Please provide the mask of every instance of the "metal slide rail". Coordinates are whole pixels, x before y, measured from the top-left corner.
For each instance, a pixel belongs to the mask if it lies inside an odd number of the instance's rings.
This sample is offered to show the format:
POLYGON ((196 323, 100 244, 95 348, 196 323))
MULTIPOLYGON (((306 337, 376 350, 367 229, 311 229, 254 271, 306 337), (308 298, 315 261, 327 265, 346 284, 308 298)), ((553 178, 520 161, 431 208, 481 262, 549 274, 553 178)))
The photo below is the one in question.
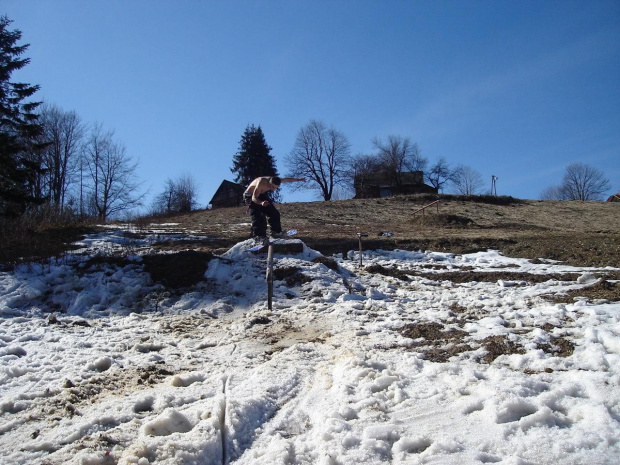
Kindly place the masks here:
POLYGON ((426 209, 436 204, 437 212, 439 211, 439 204, 440 200, 437 200, 413 212, 414 215, 420 212, 424 215, 426 209))

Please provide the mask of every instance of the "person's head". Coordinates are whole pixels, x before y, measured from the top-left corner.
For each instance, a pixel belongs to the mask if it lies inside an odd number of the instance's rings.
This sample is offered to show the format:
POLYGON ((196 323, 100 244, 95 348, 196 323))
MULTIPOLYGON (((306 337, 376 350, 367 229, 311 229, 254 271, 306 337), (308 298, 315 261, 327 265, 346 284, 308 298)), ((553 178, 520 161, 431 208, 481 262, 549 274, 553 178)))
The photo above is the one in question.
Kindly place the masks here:
POLYGON ((272 186, 273 190, 277 189, 280 185, 281 184, 281 180, 280 178, 276 176, 273 176, 269 178, 269 181, 272 186))

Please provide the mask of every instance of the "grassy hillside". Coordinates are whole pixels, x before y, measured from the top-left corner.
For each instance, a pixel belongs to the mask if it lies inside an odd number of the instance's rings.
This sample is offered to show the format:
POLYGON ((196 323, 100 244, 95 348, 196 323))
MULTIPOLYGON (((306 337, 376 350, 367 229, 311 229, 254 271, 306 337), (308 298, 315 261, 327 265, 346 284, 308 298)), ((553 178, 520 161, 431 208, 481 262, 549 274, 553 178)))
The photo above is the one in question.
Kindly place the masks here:
MULTIPOLYGON (((364 248, 402 249, 411 250, 426 249, 462 253, 494 248, 507 255, 533 259, 540 258, 560 260, 570 264, 594 266, 620 266, 620 203, 537 201, 515 199, 509 197, 399 196, 391 198, 280 204, 284 229, 299 229, 298 237, 310 246, 326 254, 336 253, 358 248, 357 233, 368 233, 368 237, 363 239, 364 248), (438 203, 421 212, 413 212, 439 199, 438 203), (392 232, 393 237, 381 237, 381 232, 392 232)), ((165 221, 179 223, 179 229, 186 229, 218 239, 195 244, 198 248, 212 250, 226 246, 248 237, 250 220, 244 207, 200 211, 165 221)))
MULTIPOLYGON (((284 229, 299 229, 298 237, 311 247, 327 255, 358 249, 357 233, 369 234, 363 240, 364 249, 436 250, 444 252, 463 253, 496 248, 508 256, 536 259, 541 258, 559 260, 570 264, 586 266, 620 266, 620 203, 536 201, 486 196, 467 197, 422 195, 418 196, 399 196, 390 198, 280 204, 284 229), (384 232, 394 233, 391 237, 380 236, 384 232), (440 200, 423 211, 419 209, 440 200)), ((249 237, 250 219, 245 207, 197 211, 176 217, 161 219, 143 218, 137 221, 138 230, 161 223, 170 231, 172 222, 179 233, 206 236, 210 238, 176 242, 174 246, 163 242, 156 245, 159 249, 182 248, 203 252, 219 252, 249 237)), ((0 264, 8 265, 58 255, 82 234, 94 228, 64 228, 30 229, 7 235, 0 242, 0 264)))

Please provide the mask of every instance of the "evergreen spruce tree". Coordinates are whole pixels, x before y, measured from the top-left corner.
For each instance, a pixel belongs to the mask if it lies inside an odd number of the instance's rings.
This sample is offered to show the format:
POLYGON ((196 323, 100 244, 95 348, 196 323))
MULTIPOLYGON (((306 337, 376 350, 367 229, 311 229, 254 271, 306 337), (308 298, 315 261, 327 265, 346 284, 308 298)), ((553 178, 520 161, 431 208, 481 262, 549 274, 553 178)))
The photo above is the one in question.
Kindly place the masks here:
POLYGON ((34 112, 41 102, 23 102, 38 90, 39 86, 10 82, 12 73, 26 66, 30 59, 20 58, 30 45, 16 45, 21 38, 21 31, 8 29, 12 21, 3 15, 0 19, 0 215, 15 214, 21 213, 29 204, 38 203, 42 199, 37 199, 33 190, 34 181, 41 170, 40 165, 34 161, 33 152, 42 149, 41 145, 36 145, 35 141, 42 132, 42 128, 38 121, 38 115, 34 112))
POLYGON ((240 184, 246 186, 254 179, 259 176, 278 176, 274 158, 271 154, 272 148, 267 145, 263 132, 260 126, 248 125, 240 141, 239 150, 233 159, 233 166, 230 170, 236 174, 235 182, 240 184))

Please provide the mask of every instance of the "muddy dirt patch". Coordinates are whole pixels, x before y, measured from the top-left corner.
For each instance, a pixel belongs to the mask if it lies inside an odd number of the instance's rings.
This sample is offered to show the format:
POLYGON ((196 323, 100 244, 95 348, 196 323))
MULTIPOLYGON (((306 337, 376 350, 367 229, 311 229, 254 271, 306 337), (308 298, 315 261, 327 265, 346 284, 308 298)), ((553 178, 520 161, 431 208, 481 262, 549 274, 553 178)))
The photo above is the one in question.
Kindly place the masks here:
POLYGON ((269 318, 262 316, 251 318, 247 329, 252 333, 252 338, 262 342, 269 346, 265 353, 271 355, 295 344, 302 343, 324 343, 328 334, 323 332, 319 325, 298 325, 288 318, 269 318))
POLYGON ((305 283, 312 282, 312 278, 302 273, 300 267, 283 267, 281 268, 275 268, 273 272, 274 280, 280 281, 284 281, 288 287, 293 287, 297 285, 301 285, 305 283))
MULTIPOLYGON (((120 368, 94 376, 89 379, 76 382, 66 379, 62 388, 58 393, 49 393, 49 397, 43 397, 35 400, 24 412, 28 421, 36 421, 44 417, 53 422, 82 415, 80 410, 84 405, 88 405, 96 402, 101 398, 111 393, 118 394, 125 392, 134 392, 138 386, 153 385, 161 382, 173 373, 172 369, 161 364, 154 364, 143 367, 134 367, 126 369, 120 368)), ((150 410, 152 406, 139 404, 136 408, 146 411, 150 410)), ((36 438, 40 432, 34 431, 31 437, 36 438)))
POLYGON ((402 271, 396 267, 385 267, 381 265, 375 264, 367 266, 364 270, 368 273, 375 274, 379 274, 384 276, 388 276, 396 278, 400 280, 407 281, 409 280, 409 276, 406 272, 402 271))
POLYGON ((470 218, 464 216, 452 214, 424 214, 426 215, 417 214, 411 221, 411 225, 423 226, 427 226, 449 228, 467 228, 475 226, 475 222, 470 218))
POLYGON ((213 254, 207 252, 189 251, 182 251, 177 253, 167 254, 148 255, 143 257, 144 266, 145 271, 149 273, 153 281, 170 288, 178 289, 192 286, 202 281, 210 260, 213 258, 213 254))
POLYGON ((504 336, 494 336, 483 339, 480 343, 484 348, 486 352, 482 359, 482 361, 489 364, 502 355, 521 354, 525 353, 524 349, 504 336))
POLYGON ((412 276, 421 277, 433 281, 450 281, 454 283, 487 282, 492 283, 502 281, 506 282, 530 284, 543 283, 551 280, 556 281, 575 281, 579 275, 578 273, 554 274, 536 274, 517 272, 485 272, 463 271, 452 271, 450 272, 428 273, 427 272, 417 273, 412 272, 408 273, 412 276))
POLYGON ((441 363, 448 361, 451 357, 473 349, 462 340, 469 334, 464 331, 447 327, 439 323, 431 322, 429 323, 415 323, 406 325, 398 330, 401 335, 407 338, 415 340, 414 344, 409 348, 425 355, 428 360, 441 363))
POLYGON ((620 301, 620 282, 613 282, 603 278, 602 280, 591 286, 581 289, 568 291, 565 294, 552 296, 551 300, 556 303, 572 303, 579 298, 584 298, 590 301, 602 300, 603 301, 615 302, 620 301))
POLYGON ((562 337, 558 337, 551 340, 549 344, 538 344, 538 348, 542 350, 547 354, 551 355, 565 358, 571 356, 574 352, 575 344, 571 341, 562 337))

